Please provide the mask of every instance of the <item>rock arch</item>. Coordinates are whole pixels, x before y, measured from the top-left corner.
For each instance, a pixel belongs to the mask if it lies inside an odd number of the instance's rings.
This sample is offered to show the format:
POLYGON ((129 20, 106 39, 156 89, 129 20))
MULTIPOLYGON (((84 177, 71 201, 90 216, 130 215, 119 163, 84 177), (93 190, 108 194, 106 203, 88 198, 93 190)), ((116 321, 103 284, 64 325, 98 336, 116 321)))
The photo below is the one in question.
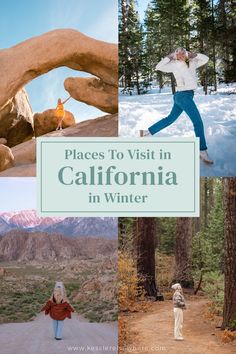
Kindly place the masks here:
POLYGON ((33 79, 54 69, 63 66, 76 70, 87 72, 97 77, 95 78, 69 78, 65 80, 65 88, 73 98, 94 106, 108 113, 116 113, 118 109, 117 99, 118 75, 118 49, 117 45, 97 40, 87 36, 73 29, 57 29, 27 40, 7 49, 0 50, 0 70, 1 74, 0 87, 0 110, 15 96, 20 89, 33 79), (100 99, 95 99, 96 94, 100 99))

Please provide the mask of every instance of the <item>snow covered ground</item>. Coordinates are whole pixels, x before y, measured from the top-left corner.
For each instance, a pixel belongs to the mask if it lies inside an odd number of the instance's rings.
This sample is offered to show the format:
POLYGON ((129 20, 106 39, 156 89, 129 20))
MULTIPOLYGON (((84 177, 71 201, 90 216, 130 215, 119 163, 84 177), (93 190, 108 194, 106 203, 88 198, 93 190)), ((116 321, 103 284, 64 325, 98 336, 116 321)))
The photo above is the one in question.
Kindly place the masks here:
MULTIPOLYGON (((197 89, 194 98, 203 119, 209 154, 214 161, 214 165, 208 165, 201 163, 201 176, 236 176, 236 83, 230 86, 222 85, 220 86, 217 93, 212 93, 208 95, 204 95, 202 88, 197 89)), ((172 107, 173 99, 170 88, 165 88, 161 93, 156 89, 152 89, 149 94, 141 95, 134 95, 130 96, 121 94, 119 98, 119 108, 120 136, 125 137, 132 137, 139 136, 139 129, 146 129, 152 124, 168 115, 172 107)), ((193 126, 190 120, 186 114, 182 113, 178 120, 170 126, 156 135, 158 137, 190 137, 194 136, 193 126)))

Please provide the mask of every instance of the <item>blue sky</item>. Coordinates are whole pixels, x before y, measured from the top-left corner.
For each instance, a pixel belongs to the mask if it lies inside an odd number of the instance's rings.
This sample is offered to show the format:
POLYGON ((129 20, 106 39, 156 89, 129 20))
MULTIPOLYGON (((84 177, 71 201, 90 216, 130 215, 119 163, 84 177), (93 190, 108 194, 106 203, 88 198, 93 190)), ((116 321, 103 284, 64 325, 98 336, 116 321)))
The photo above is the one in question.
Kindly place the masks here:
MULTIPOLYGON (((91 37, 108 42, 117 43, 118 39, 118 1, 116 0, 18 0, 1 0, 0 5, 0 48, 7 48, 34 36, 59 28, 71 28, 76 29, 91 37)), ((37 78, 30 83, 26 85, 32 107, 34 112, 41 112, 47 109, 55 107, 58 97, 65 99, 68 95, 63 86, 64 79, 70 76, 88 76, 88 74, 82 73, 63 67, 54 70, 37 78)), ((66 109, 72 112, 76 117, 78 121, 103 115, 106 114, 93 107, 71 99, 66 105, 66 109)))
POLYGON ((0 180, 0 212, 4 212, 24 210, 36 209, 36 178, 21 178, 23 177, 17 178, 6 178, 2 177, 0 180))
POLYGON ((140 17, 141 22, 142 21, 144 17, 146 9, 147 9, 148 3, 151 1, 149 0, 140 0, 138 1, 138 5, 137 9, 139 13, 140 17))

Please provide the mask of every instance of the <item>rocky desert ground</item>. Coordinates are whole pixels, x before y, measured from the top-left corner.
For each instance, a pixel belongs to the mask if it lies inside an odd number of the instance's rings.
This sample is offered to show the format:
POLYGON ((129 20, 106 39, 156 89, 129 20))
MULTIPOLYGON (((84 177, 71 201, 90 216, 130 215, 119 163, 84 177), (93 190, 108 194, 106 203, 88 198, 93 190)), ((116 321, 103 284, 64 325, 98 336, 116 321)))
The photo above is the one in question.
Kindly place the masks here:
POLYGON ((0 275, 1 279, 0 288, 1 298, 0 323, 13 322, 23 322, 32 320, 39 313, 42 306, 50 296, 56 279, 64 282, 70 302, 79 314, 83 316, 91 322, 102 322, 113 321, 117 319, 116 282, 116 262, 117 258, 116 253, 112 247, 110 252, 104 255, 98 253, 95 258, 88 255, 62 260, 53 259, 38 261, 39 260, 23 261, 19 262, 15 261, 8 261, 0 262, 0 275))

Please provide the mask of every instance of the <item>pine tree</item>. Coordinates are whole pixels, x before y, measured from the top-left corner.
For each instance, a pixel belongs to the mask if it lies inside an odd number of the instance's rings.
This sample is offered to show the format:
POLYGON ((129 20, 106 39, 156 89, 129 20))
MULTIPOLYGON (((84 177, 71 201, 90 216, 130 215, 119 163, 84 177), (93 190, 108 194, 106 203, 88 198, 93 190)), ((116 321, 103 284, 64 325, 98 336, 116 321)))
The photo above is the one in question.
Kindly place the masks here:
POLYGON ((223 75, 220 80, 228 83, 236 81, 236 26, 236 16, 235 5, 234 0, 219 0, 216 9, 216 29, 217 43, 220 56, 221 60, 221 66, 223 70, 223 75))
POLYGON ((202 217, 200 218, 201 222, 200 229, 194 232, 193 243, 193 268, 198 274, 199 270, 203 274, 209 272, 222 271, 223 255, 223 229, 224 225, 223 210, 223 198, 222 183, 221 179, 206 178, 201 178, 201 195, 201 213, 202 217), (205 215, 204 209, 207 208, 207 215, 205 215), (206 181, 207 183, 207 194, 206 191, 206 181))
POLYGON ((236 177, 230 178, 224 178, 224 195, 225 217, 225 222, 224 235, 225 239, 224 254, 224 265, 225 287, 224 305, 223 318, 222 329, 228 328, 232 330, 236 330, 236 260, 236 195, 236 177))
MULTIPOLYGON (((189 47, 190 28, 188 19, 189 9, 188 2, 185 0, 151 0, 145 16, 145 28, 146 32, 145 53, 146 62, 150 64, 146 66, 146 71, 152 78, 153 76, 155 66, 160 59, 173 51, 176 47, 180 46, 189 47)), ((159 82, 159 87, 162 88, 165 78, 170 76, 159 72, 156 74, 159 82)), ((172 92, 175 93, 175 83, 173 75, 171 73, 171 78, 172 92)))
POLYGON ((119 5, 119 19, 120 17, 119 26, 119 52, 120 66, 119 64, 120 79, 124 88, 131 88, 136 86, 138 94, 141 94, 140 79, 142 62, 143 48, 143 37, 142 26, 140 22, 138 14, 134 0, 120 0, 119 5))
MULTIPOLYGON (((193 18, 192 25, 193 30, 196 35, 192 39, 192 44, 194 49, 199 52, 207 54, 209 56, 212 46, 211 42, 212 36, 212 25, 213 27, 212 19, 212 15, 211 2, 208 0, 198 0, 193 2, 192 17, 193 18)), ((212 71, 212 66, 210 70, 210 63, 209 63, 200 69, 200 80, 206 95, 208 92, 208 83, 210 80, 210 74, 212 71)))

